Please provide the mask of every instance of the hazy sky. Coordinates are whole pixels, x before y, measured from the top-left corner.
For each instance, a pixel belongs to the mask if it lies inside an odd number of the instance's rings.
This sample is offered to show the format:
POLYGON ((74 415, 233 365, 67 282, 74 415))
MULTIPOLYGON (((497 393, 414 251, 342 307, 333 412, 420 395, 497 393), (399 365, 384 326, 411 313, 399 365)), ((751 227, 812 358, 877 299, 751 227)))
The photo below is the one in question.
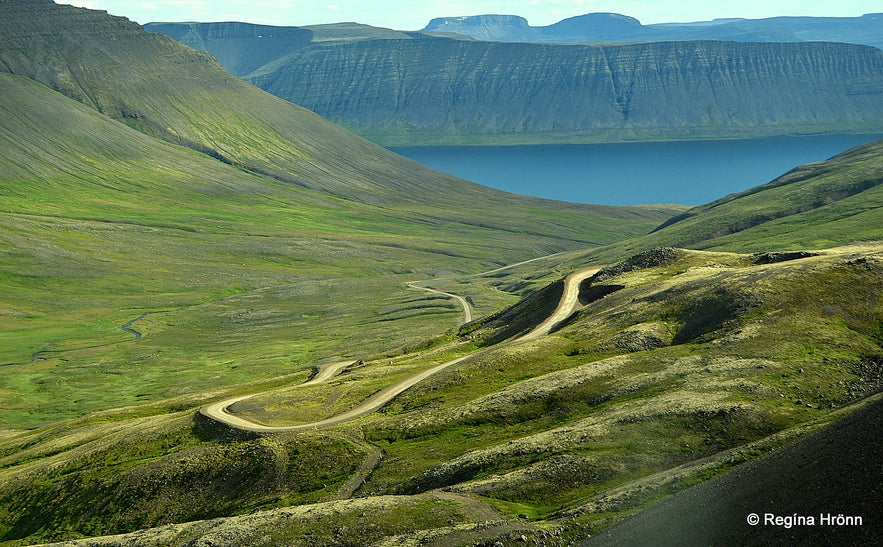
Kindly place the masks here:
POLYGON ((512 14, 524 16, 534 26, 547 25, 568 17, 593 12, 613 12, 632 16, 644 23, 700 21, 730 17, 761 18, 786 15, 853 17, 867 13, 883 11, 880 0, 566 0, 436 0, 429 2, 409 0, 56 0, 57 2, 104 10, 140 23, 190 21, 240 21, 264 24, 293 26, 350 21, 402 30, 420 30, 434 17, 488 14, 512 14))

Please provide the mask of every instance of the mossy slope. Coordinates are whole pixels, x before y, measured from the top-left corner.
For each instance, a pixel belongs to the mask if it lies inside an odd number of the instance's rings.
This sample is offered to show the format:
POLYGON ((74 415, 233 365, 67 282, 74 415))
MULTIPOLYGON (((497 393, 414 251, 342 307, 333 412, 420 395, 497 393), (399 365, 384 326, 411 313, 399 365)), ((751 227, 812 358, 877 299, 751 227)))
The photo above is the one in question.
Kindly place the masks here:
MULTIPOLYGON (((339 535, 352 532, 349 525, 377 541, 389 533, 415 538, 494 537, 574 540, 592 534, 647 504, 781 445, 848 411, 852 404, 882 388, 883 339, 879 331, 883 320, 883 249, 876 245, 774 257, 684 250, 643 256, 601 272, 585 289, 600 285, 621 287, 589 302, 564 328, 544 339, 493 346, 405 392, 382 411, 325 434, 275 438, 270 468, 263 465, 266 440, 227 440, 188 424, 183 415, 142 419, 141 424, 116 412, 90 418, 80 424, 4 440, 8 540, 30 533, 46 538, 80 522, 93 512, 86 495, 71 497, 67 480, 84 493, 131 487, 132 479, 158 474, 169 481, 145 493, 137 526, 180 521, 179 511, 214 511, 229 514, 334 495, 324 488, 301 493, 300 482, 274 487, 280 463, 315 449, 340 455, 338 482, 323 483, 332 490, 356 471, 372 444, 382 451, 356 493, 365 499, 360 511, 374 523, 348 521, 343 504, 333 517, 318 506, 303 506, 295 524, 272 512, 260 516, 275 523, 271 538, 304 538, 337 527, 339 535), (163 448, 150 435, 136 443, 131 434, 114 436, 116 447, 74 440, 71 433, 97 427, 115 415, 121 427, 150 430, 149 424, 176 421, 179 439, 163 448), (237 484, 239 475, 254 471, 253 483, 269 485, 264 497, 242 485, 240 498, 218 495, 190 505, 175 486, 185 469, 209 488, 222 470, 221 487, 237 484), (459 495, 442 524, 427 509, 408 514, 406 508, 440 496, 439 487, 459 495), (35 517, 10 500, 51 499, 64 494, 65 502, 38 517, 52 527, 35 526, 35 517), (216 467, 228 451, 252 463, 242 467, 216 467), (405 512, 389 512, 389 503, 405 512)), ((130 505, 108 502, 87 533, 125 532, 130 505)), ((170 545, 216 534, 219 523, 203 522, 155 531, 170 545)), ((233 544, 250 544, 268 532, 255 521, 232 519, 223 524, 233 544)), ((326 462, 321 459, 299 459, 299 472, 320 476, 326 462)), ((151 545, 151 536, 126 536, 106 544, 151 545)), ((365 366, 380 372, 391 364, 385 359, 365 366)))

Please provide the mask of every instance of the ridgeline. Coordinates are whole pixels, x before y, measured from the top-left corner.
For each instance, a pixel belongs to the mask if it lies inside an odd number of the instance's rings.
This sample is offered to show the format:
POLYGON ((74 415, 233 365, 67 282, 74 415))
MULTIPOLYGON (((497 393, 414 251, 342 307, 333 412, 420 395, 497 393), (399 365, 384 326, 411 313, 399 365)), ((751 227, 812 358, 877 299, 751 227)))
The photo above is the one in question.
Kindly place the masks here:
POLYGON ((840 132, 874 132, 883 127, 883 51, 871 46, 824 42, 779 43, 704 41, 674 41, 625 44, 551 44, 477 41, 415 33, 388 36, 360 25, 328 38, 318 29, 273 28, 232 23, 179 23, 147 26, 215 55, 230 71, 274 95, 303 106, 370 139, 386 145, 596 142, 698 138, 736 138, 840 132))

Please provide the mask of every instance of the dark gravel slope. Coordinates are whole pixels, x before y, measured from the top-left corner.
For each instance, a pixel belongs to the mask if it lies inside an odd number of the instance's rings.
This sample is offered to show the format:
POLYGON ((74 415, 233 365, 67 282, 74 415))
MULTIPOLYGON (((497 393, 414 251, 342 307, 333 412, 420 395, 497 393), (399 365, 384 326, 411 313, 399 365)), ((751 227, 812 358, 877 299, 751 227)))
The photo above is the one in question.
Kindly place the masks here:
POLYGON ((796 442, 714 479, 686 490, 584 542, 585 546, 669 545, 878 545, 883 531, 883 399, 879 399, 847 417, 825 427, 796 442), (862 517, 862 525, 824 525, 820 515, 862 517), (783 518, 780 525, 765 524, 767 512, 783 518), (798 524, 795 515, 814 518, 815 525, 798 524), (748 524, 749 514, 758 514, 761 523, 754 526, 748 524), (793 525, 786 527, 786 518, 791 518, 793 525))

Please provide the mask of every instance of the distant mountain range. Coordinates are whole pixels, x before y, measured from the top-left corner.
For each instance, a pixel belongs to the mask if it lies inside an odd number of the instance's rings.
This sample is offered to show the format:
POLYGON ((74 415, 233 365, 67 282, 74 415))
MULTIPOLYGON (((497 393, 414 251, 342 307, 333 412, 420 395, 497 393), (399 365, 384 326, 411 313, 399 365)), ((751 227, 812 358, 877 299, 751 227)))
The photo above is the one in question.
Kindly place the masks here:
MULTIPOLYGON (((262 26, 239 23, 169 23, 147 25, 147 30, 162 32, 190 46, 210 53, 234 74, 275 95, 305 107, 381 144, 577 142, 697 138, 723 138, 839 132, 874 132, 883 128, 883 50, 864 45, 824 42, 789 43, 702 41, 673 41, 626 44, 557 44, 496 42, 399 32, 352 24, 303 28, 262 26)), ((563 37, 564 29, 643 28, 632 19, 608 15, 567 20, 555 26, 563 37)), ((511 17, 490 18, 516 28, 511 17)), ((485 18, 464 18, 462 24, 488 22, 485 18)))
POLYGON ((434 19, 421 31, 431 33, 453 33, 481 40, 541 42, 625 42, 681 40, 721 40, 755 42, 780 42, 825 41, 852 43, 883 47, 883 13, 873 13, 858 17, 777 17, 762 19, 719 19, 704 22, 670 23, 643 25, 635 18, 613 13, 591 13, 569 18, 547 26, 530 26, 525 18, 513 15, 486 15, 459 17, 443 17, 434 19))

